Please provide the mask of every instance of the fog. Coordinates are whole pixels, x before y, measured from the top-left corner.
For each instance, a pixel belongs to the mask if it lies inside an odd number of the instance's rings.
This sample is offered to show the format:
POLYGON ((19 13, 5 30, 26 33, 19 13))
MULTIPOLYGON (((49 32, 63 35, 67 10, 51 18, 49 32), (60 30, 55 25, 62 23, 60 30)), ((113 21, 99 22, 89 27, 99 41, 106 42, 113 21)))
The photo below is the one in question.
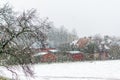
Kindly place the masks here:
POLYGON ((115 36, 119 36, 120 34, 119 30, 120 28, 120 0, 1 0, 1 1, 10 3, 14 9, 14 10, 18 11, 22 11, 33 8, 37 9, 38 12, 41 18, 48 17, 50 21, 54 21, 53 22, 56 27, 64 26, 63 25, 70 31, 72 31, 72 29, 76 29, 77 32, 79 36, 89 36, 97 34, 115 36))

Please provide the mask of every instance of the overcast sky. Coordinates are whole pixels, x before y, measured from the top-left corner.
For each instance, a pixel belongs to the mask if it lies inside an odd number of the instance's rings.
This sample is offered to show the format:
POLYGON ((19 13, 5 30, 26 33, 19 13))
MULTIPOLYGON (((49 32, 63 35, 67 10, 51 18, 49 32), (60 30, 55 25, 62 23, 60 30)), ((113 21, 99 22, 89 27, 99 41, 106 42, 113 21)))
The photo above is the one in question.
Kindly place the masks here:
POLYGON ((89 36, 97 34, 105 35, 109 35, 114 36, 112 35, 119 36, 120 36, 120 0, 0 0, 2 2, 9 2, 14 8, 14 10, 19 11, 21 11, 33 8, 37 9, 38 12, 41 17, 49 17, 49 20, 54 22, 54 25, 57 27, 59 27, 63 25, 69 30, 76 29, 77 32, 79 36, 89 36))

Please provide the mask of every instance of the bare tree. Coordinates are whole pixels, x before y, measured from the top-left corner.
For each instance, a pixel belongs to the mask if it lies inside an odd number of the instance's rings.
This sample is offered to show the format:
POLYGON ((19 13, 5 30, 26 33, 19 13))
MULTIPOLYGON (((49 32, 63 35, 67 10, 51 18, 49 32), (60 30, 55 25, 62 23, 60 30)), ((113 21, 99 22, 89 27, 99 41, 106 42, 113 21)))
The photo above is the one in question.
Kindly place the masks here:
MULTIPOLYGON (((19 14, 16 14, 8 4, 7 4, 0 8, 0 57, 0 61, 4 61, 4 64, 1 65, 5 66, 9 71, 8 67, 10 65, 20 65, 24 71, 27 76, 32 76, 33 74, 33 72, 28 65, 33 63, 32 60, 32 54, 34 53, 31 47, 32 44, 37 41, 41 43, 43 48, 44 47, 45 47, 44 43, 47 39, 47 35, 46 34, 51 26, 47 18, 43 20, 38 18, 36 15, 36 10, 34 9, 29 10, 19 14)), ((12 72, 14 72, 14 68, 13 70, 9 70, 12 72)))

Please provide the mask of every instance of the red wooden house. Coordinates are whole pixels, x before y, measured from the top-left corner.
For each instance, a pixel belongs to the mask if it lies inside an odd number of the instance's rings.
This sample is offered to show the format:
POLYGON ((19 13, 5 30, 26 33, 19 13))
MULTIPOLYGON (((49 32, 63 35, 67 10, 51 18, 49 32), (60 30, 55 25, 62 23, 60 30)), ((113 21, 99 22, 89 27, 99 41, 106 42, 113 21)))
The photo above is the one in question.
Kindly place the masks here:
POLYGON ((56 60, 56 56, 55 55, 51 53, 46 53, 48 54, 44 54, 42 57, 41 55, 40 62, 55 62, 56 60))
POLYGON ((83 37, 85 38, 81 38, 77 41, 76 45, 79 47, 77 48, 83 48, 90 42, 91 38, 89 38, 83 37))
POLYGON ((36 54, 33 55, 39 57, 39 61, 42 62, 55 62, 56 60, 56 55, 50 52, 50 50, 55 50, 52 48, 48 48, 44 49, 38 49, 36 54))
POLYGON ((68 57, 72 58, 70 59, 74 61, 79 61, 84 60, 84 54, 82 52, 78 51, 68 51, 67 54, 68 52, 68 57))

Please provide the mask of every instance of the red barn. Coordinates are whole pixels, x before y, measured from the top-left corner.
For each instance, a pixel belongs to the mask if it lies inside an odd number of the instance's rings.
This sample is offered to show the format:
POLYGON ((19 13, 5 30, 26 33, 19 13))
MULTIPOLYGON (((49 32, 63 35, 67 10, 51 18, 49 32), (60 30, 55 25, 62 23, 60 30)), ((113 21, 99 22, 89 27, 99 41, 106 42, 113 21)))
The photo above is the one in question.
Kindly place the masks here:
POLYGON ((55 55, 51 53, 46 53, 48 54, 43 54, 45 55, 41 56, 40 61, 43 62, 55 62, 56 60, 56 56, 55 55))
POLYGON ((69 57, 74 61, 80 61, 84 59, 84 56, 82 52, 78 51, 68 51, 69 57))
POLYGON ((39 57, 39 61, 42 62, 55 62, 56 60, 56 55, 48 51, 51 50, 55 50, 52 48, 48 48, 44 49, 39 49, 35 51, 38 53, 34 54, 35 58, 36 56, 38 60, 39 57))

